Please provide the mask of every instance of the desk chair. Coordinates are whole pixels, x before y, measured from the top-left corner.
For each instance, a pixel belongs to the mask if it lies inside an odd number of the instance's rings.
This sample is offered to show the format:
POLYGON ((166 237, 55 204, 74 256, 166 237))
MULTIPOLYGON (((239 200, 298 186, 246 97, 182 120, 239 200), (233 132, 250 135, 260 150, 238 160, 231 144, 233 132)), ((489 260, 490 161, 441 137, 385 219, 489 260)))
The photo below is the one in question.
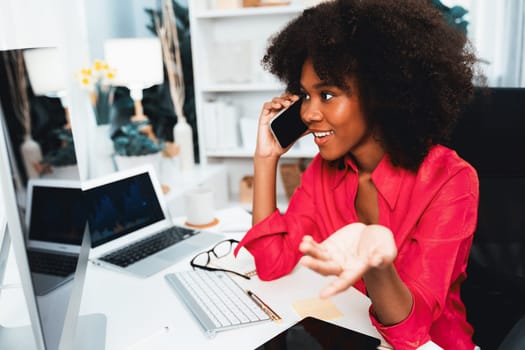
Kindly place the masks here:
POLYGON ((480 184, 480 196, 478 224, 474 237, 467 270, 467 278, 462 287, 462 298, 467 308, 467 318, 474 328, 474 341, 483 349, 499 349, 504 350, 525 349, 525 162, 522 155, 525 150, 525 89, 511 88, 490 88, 485 90, 477 89, 472 103, 464 112, 454 132, 450 146, 457 151, 459 155, 475 167, 478 173, 480 184))

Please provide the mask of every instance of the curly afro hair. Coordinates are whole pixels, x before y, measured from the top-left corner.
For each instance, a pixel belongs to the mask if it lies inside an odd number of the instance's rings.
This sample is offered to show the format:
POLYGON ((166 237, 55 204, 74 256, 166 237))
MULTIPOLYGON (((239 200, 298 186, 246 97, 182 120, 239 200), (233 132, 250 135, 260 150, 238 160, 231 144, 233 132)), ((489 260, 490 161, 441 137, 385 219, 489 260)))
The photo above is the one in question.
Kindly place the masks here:
POLYGON ((336 0, 327 1, 306 10, 272 38, 262 61, 263 67, 285 83, 289 92, 300 94, 300 81, 302 66, 306 58, 310 58, 319 77, 330 84, 346 89, 348 78, 355 77, 360 93, 360 100, 368 125, 382 144, 394 165, 416 171, 433 145, 446 142, 464 105, 468 103, 473 93, 473 81, 476 58, 465 35, 446 23, 441 13, 431 5, 430 0, 336 0))

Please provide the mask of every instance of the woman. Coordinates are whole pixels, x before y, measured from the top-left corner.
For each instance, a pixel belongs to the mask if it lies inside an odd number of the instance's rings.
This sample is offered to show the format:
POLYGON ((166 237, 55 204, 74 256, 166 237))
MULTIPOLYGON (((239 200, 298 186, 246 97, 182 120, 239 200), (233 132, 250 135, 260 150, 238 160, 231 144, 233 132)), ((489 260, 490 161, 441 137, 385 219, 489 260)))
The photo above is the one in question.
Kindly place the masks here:
POLYGON ((305 11, 272 39, 263 60, 265 67, 287 84, 287 93, 264 104, 259 123, 257 144, 254 156, 254 181, 253 226, 240 243, 253 254, 260 279, 271 280, 291 272, 298 262, 322 274, 336 276, 335 281, 321 291, 321 297, 327 297, 353 286, 371 298, 370 318, 384 338, 397 349, 413 349, 431 340, 445 349, 473 349, 472 328, 466 320, 466 310, 460 298, 460 286, 465 277, 465 270, 477 218, 478 182, 476 171, 452 150, 443 146, 462 107, 471 98, 474 56, 465 46, 467 41, 464 35, 447 25, 439 12, 426 1, 416 0, 342 0, 325 2, 305 11), (285 152, 272 137, 268 125, 273 115, 301 97, 301 116, 320 151, 306 169, 284 215, 276 209, 276 177, 278 161, 285 152))

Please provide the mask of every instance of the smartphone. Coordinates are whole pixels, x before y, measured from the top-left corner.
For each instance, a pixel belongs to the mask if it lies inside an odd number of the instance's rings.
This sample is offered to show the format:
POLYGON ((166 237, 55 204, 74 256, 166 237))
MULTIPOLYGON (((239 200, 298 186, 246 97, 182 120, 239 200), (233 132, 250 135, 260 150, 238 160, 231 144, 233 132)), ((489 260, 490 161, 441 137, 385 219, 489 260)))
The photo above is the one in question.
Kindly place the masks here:
POLYGON ((381 343, 380 339, 352 330, 341 327, 313 317, 307 317, 297 323, 260 346, 257 350, 281 349, 294 350, 302 350, 306 349, 313 350, 338 350, 342 349, 351 350, 375 350, 379 347, 381 343))
POLYGON ((300 111, 301 109, 302 99, 299 99, 287 108, 282 110, 270 120, 269 125, 271 131, 273 135, 283 149, 287 148, 294 142, 301 137, 308 128, 301 119, 300 111))

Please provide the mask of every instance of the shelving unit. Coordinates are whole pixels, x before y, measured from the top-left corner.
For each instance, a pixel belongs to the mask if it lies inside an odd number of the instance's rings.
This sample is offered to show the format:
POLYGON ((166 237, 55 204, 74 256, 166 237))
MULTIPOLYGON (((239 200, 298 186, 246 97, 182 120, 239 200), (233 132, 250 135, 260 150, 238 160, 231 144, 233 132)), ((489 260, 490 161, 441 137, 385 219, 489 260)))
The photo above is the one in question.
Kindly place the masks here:
MULTIPOLYGON (((230 201, 235 202, 238 197, 240 180, 246 175, 253 174, 253 156, 255 144, 258 117, 263 103, 284 92, 284 86, 272 76, 263 70, 260 63, 270 36, 276 33, 305 8, 300 1, 293 1, 291 5, 248 8, 222 9, 212 8, 214 1, 189 1, 197 124, 199 132, 200 157, 202 165, 222 163, 227 167, 230 201)), ((283 157, 283 162, 290 161, 299 158, 311 158, 318 151, 311 140, 302 140, 283 157)), ((284 195, 282 184, 278 182, 278 195, 284 195)))

